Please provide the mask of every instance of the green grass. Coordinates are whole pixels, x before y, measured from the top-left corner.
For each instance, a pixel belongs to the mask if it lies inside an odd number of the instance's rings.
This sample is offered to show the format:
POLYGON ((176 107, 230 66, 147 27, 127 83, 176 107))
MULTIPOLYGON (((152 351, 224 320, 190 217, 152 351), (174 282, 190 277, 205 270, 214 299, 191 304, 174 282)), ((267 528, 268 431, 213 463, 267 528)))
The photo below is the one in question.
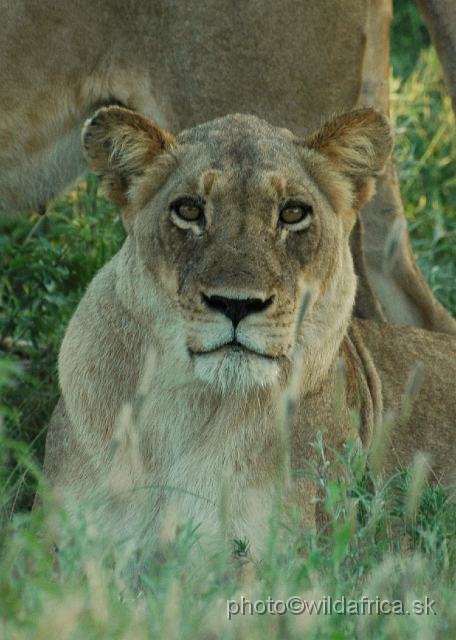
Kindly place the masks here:
MULTIPOLYGON (((3 352, 4 363, 15 362, 20 369, 15 383, 4 389, 1 398, 6 410, 5 428, 7 435, 30 444, 41 461, 44 449, 45 428, 59 395, 56 371, 58 350, 66 327, 85 289, 95 274, 117 251, 126 235, 117 210, 98 194, 98 181, 91 174, 64 198, 57 200, 44 218, 34 214, 28 219, 0 218, 0 261, 5 267, 0 275, 0 338, 7 337, 13 341, 12 347, 3 352)), ((29 507, 35 487, 24 478, 19 493, 14 498, 16 507, 29 507)), ((13 467, 10 483, 17 479, 13 467)))
MULTIPOLYGON (((71 526, 55 501, 45 494, 42 511, 19 515, 3 526, 0 562, 0 638, 28 638, 101 640, 167 638, 299 639, 406 638, 453 638, 456 631, 456 613, 453 600, 454 589, 456 508, 442 492, 427 488, 423 494, 416 490, 415 478, 422 469, 385 480, 368 470, 365 457, 351 444, 339 461, 339 481, 323 481, 329 526, 317 535, 300 532, 295 513, 276 515, 264 559, 254 566, 244 542, 238 541, 235 555, 227 562, 226 551, 201 548, 198 533, 190 523, 184 524, 171 544, 156 542, 156 553, 132 588, 114 566, 115 547, 95 537, 92 523, 86 521, 83 514, 71 526), (328 597, 361 607, 362 597, 373 603, 372 614, 344 615, 337 614, 261 615, 266 602, 294 599, 329 603, 328 597), (413 601, 432 601, 436 615, 376 615, 375 603, 386 602, 411 613, 413 601), (227 618, 227 608, 236 613, 244 597, 254 604, 260 613, 238 615, 227 618), (58 530, 60 539, 58 573, 52 553, 53 541, 58 530), (236 571, 241 565, 254 570, 242 579, 236 571)), ((317 482, 323 477, 321 466, 314 469, 317 482)))
POLYGON ((430 37, 424 19, 421 15, 414 0, 393 0, 393 20, 391 34, 391 63, 395 77, 407 79, 415 69, 421 50, 428 47, 430 43, 430 37))
MULTIPOLYGON (((115 546, 98 540, 84 513, 72 525, 42 485, 43 509, 28 513, 39 472, 46 426, 58 394, 55 368, 59 344, 68 321, 93 274, 115 253, 125 235, 116 210, 98 194, 96 181, 90 176, 64 198, 58 200, 44 218, 0 221, 0 263, 7 266, 0 275, 0 334, 16 341, 8 352, 0 352, 0 391, 3 428, 0 432, 0 471, 3 489, 0 496, 0 640, 65 640, 234 639, 378 640, 449 639, 456 638, 456 508, 444 490, 423 485, 420 466, 387 479, 376 475, 352 444, 348 446, 339 463, 338 481, 327 481, 321 467, 306 470, 323 489, 328 526, 318 534, 301 532, 294 513, 281 513, 272 524, 267 552, 259 565, 252 564, 247 540, 236 541, 231 561, 225 549, 205 550, 192 523, 184 523, 172 545, 157 542, 155 555, 133 585, 126 581, 115 546), (234 610, 243 596, 251 601, 285 600, 293 595, 311 601, 325 597, 358 601, 363 595, 372 600, 402 601, 410 612, 412 600, 434 599, 436 615, 331 615, 255 614, 227 616, 227 599, 234 610), (57 568, 52 546, 57 532, 61 540, 57 568), (243 577, 235 568, 244 565, 243 577)), ((392 106, 397 132, 396 156, 414 250, 424 273, 439 298, 456 315, 455 279, 456 251, 456 158, 455 123, 433 50, 417 51, 421 44, 413 48, 402 82, 392 80, 392 106)), ((416 19, 416 11, 403 1, 399 8, 416 19)))

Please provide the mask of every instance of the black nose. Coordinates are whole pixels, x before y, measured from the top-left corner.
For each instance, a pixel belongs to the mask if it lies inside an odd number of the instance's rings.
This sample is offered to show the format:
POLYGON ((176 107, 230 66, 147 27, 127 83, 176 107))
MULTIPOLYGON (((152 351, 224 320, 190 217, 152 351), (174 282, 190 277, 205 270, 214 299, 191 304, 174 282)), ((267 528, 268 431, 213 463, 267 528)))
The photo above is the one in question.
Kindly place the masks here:
POLYGON ((202 299, 207 306, 214 311, 222 313, 228 317, 236 328, 240 321, 249 314, 261 312, 271 305, 273 296, 264 301, 257 298, 236 299, 215 295, 208 297, 202 293, 202 299))

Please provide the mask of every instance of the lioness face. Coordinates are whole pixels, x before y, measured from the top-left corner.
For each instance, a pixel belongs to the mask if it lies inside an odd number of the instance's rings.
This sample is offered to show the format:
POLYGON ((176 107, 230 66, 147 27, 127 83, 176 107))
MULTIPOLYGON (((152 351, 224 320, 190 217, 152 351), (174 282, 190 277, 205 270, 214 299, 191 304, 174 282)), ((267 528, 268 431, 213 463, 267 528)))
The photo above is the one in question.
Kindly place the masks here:
MULTIPOLYGON (((136 114, 116 107, 102 111, 87 124, 83 135, 88 164, 104 179, 109 197, 124 208, 126 225, 153 299, 158 296, 165 314, 157 320, 169 324, 168 339, 178 345, 176 366, 191 367, 195 377, 222 393, 268 386, 287 379, 293 352, 297 349, 309 354, 346 323, 354 301, 356 282, 347 240, 356 217, 356 211, 370 194, 373 169, 354 179, 336 165, 341 163, 331 137, 331 153, 325 154, 325 141, 316 136, 307 142, 251 116, 229 116, 181 133, 176 140, 136 114), (297 325, 302 302, 310 294, 309 308, 299 331, 297 325)), ((377 128, 387 126, 379 113, 368 111, 377 128)))

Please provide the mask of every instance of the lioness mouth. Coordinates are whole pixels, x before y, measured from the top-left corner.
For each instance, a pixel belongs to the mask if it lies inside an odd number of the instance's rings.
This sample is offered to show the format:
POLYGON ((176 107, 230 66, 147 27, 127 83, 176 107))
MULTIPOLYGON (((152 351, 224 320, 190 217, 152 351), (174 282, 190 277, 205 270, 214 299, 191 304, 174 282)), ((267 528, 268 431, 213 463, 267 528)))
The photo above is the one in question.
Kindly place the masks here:
POLYGON ((224 350, 228 350, 240 353, 244 352, 253 354, 270 360, 274 360, 274 358, 263 353, 254 350, 247 347, 235 339, 227 343, 221 345, 213 349, 208 350, 204 351, 193 351, 192 349, 188 349, 191 356, 203 356, 220 352, 224 350))

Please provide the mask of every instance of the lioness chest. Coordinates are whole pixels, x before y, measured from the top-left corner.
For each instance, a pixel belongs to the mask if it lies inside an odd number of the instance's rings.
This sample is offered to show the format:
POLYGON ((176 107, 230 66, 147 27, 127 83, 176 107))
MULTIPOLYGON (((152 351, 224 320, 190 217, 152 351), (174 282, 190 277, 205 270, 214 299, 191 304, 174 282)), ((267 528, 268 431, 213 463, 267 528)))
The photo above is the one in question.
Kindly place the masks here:
POLYGON ((141 436, 139 445, 146 474, 146 485, 151 487, 149 508, 155 528, 172 512, 181 521, 193 520, 203 534, 220 538, 221 533, 226 539, 245 538, 257 548, 261 546, 268 528, 276 488, 278 445, 273 416, 277 410, 268 401, 265 405, 254 393, 248 400, 220 398, 218 403, 212 403, 190 388, 183 393, 178 394, 171 403, 162 390, 150 394, 143 406, 138 420, 141 436))

